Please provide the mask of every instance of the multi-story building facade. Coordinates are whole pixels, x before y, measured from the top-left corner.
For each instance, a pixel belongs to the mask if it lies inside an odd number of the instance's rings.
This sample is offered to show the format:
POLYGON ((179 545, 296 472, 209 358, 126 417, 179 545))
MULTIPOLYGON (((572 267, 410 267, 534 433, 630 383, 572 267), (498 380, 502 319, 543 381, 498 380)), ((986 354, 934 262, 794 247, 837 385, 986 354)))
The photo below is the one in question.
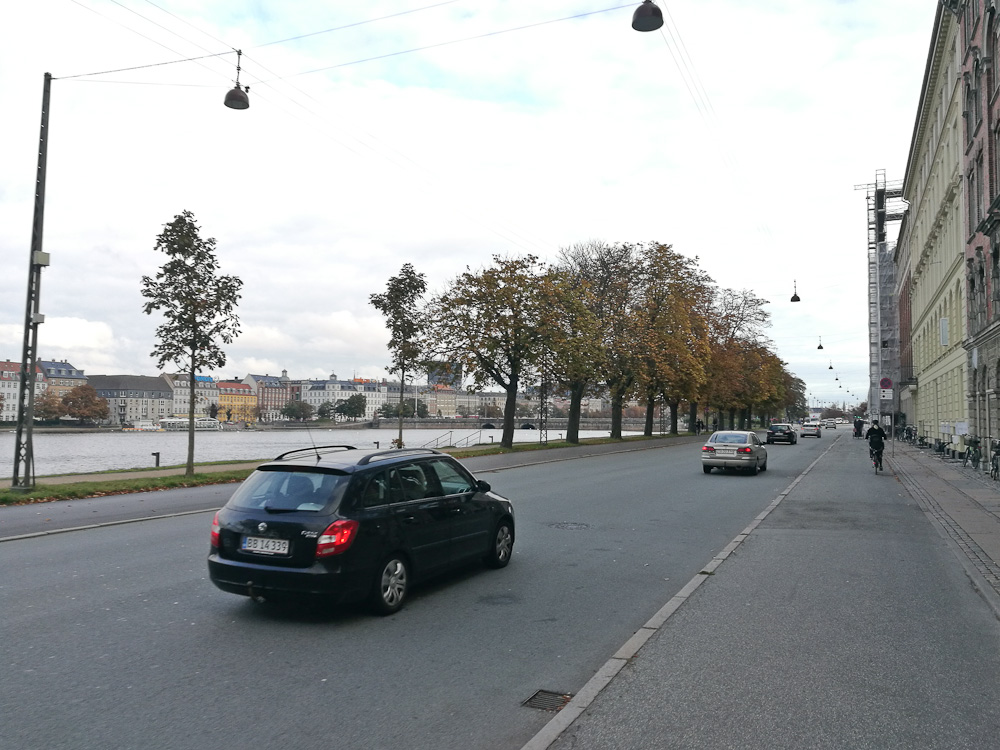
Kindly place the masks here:
MULTIPOLYGON (((194 413, 196 417, 211 417, 214 405, 216 413, 219 405, 219 394, 216 382, 211 376, 195 375, 194 413)), ((190 415, 191 405, 190 375, 186 373, 162 375, 173 390, 173 417, 186 417, 190 415)))
POLYGON ((1000 255, 1000 118, 1000 51, 998 47, 998 13, 994 3, 983 0, 944 3, 960 21, 959 58, 964 109, 961 147, 963 155, 962 170, 965 192, 964 260, 968 335, 965 343, 968 359, 966 384, 969 404, 970 431, 981 436, 995 434, 1000 428, 1000 255))
MULTIPOLYGON (((18 417, 18 404, 20 396, 21 366, 19 362, 6 361, 0 363, 0 421, 7 422, 16 422, 18 417)), ((44 371, 36 364, 36 371, 34 392, 36 398, 47 389, 48 385, 44 371)))
POLYGON ((109 413, 107 423, 115 425, 135 424, 141 422, 157 423, 163 418, 174 414, 173 389, 166 376, 114 375, 93 375, 88 378, 88 385, 94 388, 98 395, 108 401, 109 413))
MULTIPOLYGON (((375 419, 383 405, 389 402, 389 384, 384 380, 364 379, 338 380, 335 373, 331 373, 330 380, 316 380, 298 381, 301 400, 312 405, 315 414, 325 402, 333 406, 358 394, 365 396, 365 412, 362 419, 369 420, 375 419)), ((398 401, 398 385, 397 383, 396 395, 394 403, 398 401)))
POLYGON ((267 422, 282 419, 281 411, 291 398, 290 381, 285 369, 280 377, 276 376, 248 374, 243 381, 253 389, 257 399, 257 411, 258 419, 267 422))
POLYGON ((899 412, 929 441, 964 451, 963 434, 980 431, 969 423, 969 406, 967 398, 966 305, 966 227, 963 205, 965 149, 968 144, 968 118, 963 128, 963 90, 959 74, 963 46, 958 18, 939 5, 936 15, 902 190, 908 208, 901 225, 895 253, 899 307, 900 355, 899 412))
POLYGON ((75 368, 69 363, 65 361, 40 361, 36 364, 44 371, 48 385, 48 392, 52 393, 61 398, 74 388, 87 383, 87 379, 83 371, 75 368))
POLYGON ((217 381, 217 385, 219 407, 218 418, 228 420, 243 422, 256 422, 257 397, 252 388, 247 384, 236 380, 232 381, 217 381))

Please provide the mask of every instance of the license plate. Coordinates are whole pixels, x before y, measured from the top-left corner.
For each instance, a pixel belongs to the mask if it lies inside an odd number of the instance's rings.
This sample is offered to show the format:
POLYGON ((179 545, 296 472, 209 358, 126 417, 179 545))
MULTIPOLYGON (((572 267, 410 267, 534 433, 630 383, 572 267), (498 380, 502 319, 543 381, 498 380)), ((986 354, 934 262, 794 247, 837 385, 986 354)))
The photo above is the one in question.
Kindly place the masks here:
POLYGON ((242 551, 258 554, 267 555, 287 555, 289 548, 289 540, 248 536, 243 536, 241 547, 242 551))
POLYGON ((718 449, 717 447, 716 452, 723 455, 735 455, 735 449, 718 449))

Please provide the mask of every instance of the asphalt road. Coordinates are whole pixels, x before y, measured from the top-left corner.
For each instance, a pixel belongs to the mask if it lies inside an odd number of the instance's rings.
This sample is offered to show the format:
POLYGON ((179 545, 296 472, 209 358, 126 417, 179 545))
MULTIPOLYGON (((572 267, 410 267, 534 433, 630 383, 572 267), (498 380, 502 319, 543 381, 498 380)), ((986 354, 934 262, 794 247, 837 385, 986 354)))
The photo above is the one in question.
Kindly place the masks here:
MULTIPOLYGON (((574 694, 621 645, 831 444, 829 432, 823 439, 770 447, 769 471, 755 476, 701 472, 696 444, 489 471, 485 465, 474 469, 517 505, 517 540, 512 565, 498 572, 472 567, 420 588, 399 615, 377 619, 358 607, 329 611, 257 605, 215 589, 207 579, 208 512, 3 542, 0 563, 6 572, 0 590, 4 629, 1 653, 4 750, 244 747, 316 748, 345 747, 457 750, 519 748, 547 723, 552 714, 520 705, 538 689, 574 694)), ((710 632, 690 649, 711 648, 710 632)), ((188 504, 217 500, 184 495, 188 504)))

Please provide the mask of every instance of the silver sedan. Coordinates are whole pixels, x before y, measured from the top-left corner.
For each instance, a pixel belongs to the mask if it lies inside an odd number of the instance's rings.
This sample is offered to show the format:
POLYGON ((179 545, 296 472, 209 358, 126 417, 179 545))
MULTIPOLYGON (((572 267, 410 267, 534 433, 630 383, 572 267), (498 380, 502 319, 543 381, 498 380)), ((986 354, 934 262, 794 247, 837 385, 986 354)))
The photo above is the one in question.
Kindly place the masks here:
POLYGON ((711 435, 703 446, 701 451, 703 471, 707 474, 714 468, 730 468, 747 470, 753 475, 767 470, 767 450, 756 433, 752 431, 717 431, 711 435))

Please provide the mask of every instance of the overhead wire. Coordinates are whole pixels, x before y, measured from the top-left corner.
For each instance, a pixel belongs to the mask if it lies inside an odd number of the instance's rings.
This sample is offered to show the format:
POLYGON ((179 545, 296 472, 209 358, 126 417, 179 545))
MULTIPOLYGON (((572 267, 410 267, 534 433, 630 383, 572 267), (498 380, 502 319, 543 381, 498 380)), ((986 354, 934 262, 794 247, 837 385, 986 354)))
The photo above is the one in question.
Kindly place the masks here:
MULTIPOLYGON (((360 146, 376 153, 397 167, 405 170, 410 169, 415 169, 422 172, 421 178, 435 184, 438 190, 442 190, 444 186, 426 168, 393 147, 383 143, 376 136, 366 132, 365 136, 375 143, 367 143, 360 137, 340 128, 341 133, 355 142, 360 146), (393 154, 407 163, 402 165, 397 159, 393 158, 393 154)), ((261 69, 270 73, 276 77, 269 79, 263 79, 259 76, 253 75, 252 70, 245 70, 245 75, 255 86, 255 96, 268 101, 267 97, 262 97, 259 86, 266 85, 273 89, 305 112, 320 120, 323 125, 329 128, 333 127, 332 123, 323 119, 319 114, 287 94, 279 91, 273 84, 279 81, 292 88, 301 95, 306 97, 317 103, 322 103, 310 94, 286 80, 289 76, 281 76, 271 71, 256 59, 244 54, 244 58, 253 62, 261 69)), ((503 231, 499 230, 495 227, 469 216, 474 222, 480 224, 506 241, 523 249, 536 252, 540 249, 546 251, 554 249, 547 243, 542 242, 525 235, 522 231, 516 230, 516 224, 503 231)), ((452 4, 459 0, 448 0, 442 2, 381 17, 353 23, 338 27, 273 41, 250 48, 255 49, 357 26, 377 21, 452 4)), ((451 40, 426 47, 443 46, 488 36, 492 36, 554 23, 559 21, 570 20, 629 6, 624 5, 597 11, 592 11, 576 14, 558 19, 554 19, 509 29, 505 29, 455 40, 451 40)), ((207 48, 132 9, 125 6, 117 0, 110 1, 155 26, 164 30, 201 49, 207 48)), ((148 4, 206 36, 222 44, 227 43, 221 40, 182 18, 170 12, 151 0, 145 0, 148 4)), ((347 143, 326 133, 326 137, 331 137, 337 144, 354 154, 361 155, 358 150, 347 143)), ((111 19, 103 14, 98 14, 151 41, 157 41, 116 20, 111 19)), ((419 51, 424 48, 417 48, 391 53, 388 57, 419 51)), ((344 65, 357 64, 368 60, 358 60, 330 67, 340 67, 344 65)), ((294 114, 283 108, 277 108, 297 120, 294 114)), ((217 53, 206 57, 212 57, 229 53, 217 53)), ((139 82, 117 81, 115 83, 137 83, 139 82)), ((72 1, 86 8, 79 0, 72 1)), ((132 69, 153 66, 136 66, 132 69)), ((160 43, 155 42, 166 48, 171 49, 160 43)), ((109 72, 122 72, 120 71, 105 71, 109 72)), ((157 63, 161 65, 170 63, 157 63)))

